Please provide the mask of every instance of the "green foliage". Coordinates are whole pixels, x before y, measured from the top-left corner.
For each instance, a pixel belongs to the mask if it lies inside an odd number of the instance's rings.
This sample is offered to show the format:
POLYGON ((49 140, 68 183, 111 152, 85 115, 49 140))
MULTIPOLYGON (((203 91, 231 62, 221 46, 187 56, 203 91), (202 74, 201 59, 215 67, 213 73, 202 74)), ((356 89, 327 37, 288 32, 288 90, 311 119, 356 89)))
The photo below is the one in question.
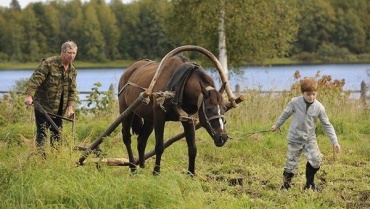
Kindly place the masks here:
POLYGON ((202 46, 215 53, 219 52, 218 35, 221 10, 225 12, 225 20, 226 42, 228 58, 228 62, 231 67, 237 67, 248 62, 256 63, 267 58, 287 56, 290 47, 290 43, 296 39, 296 35, 298 28, 296 21, 297 11, 294 5, 290 4, 286 1, 253 1, 247 2, 238 0, 228 1, 215 1, 211 0, 203 1, 188 1, 178 0, 173 2, 173 10, 168 18, 170 33, 175 35, 171 38, 182 45, 189 43, 202 46), (178 31, 189 31, 182 34, 178 31), (224 2, 224 6, 220 3, 224 2), (191 35, 188 34, 191 30, 191 35))
MULTIPOLYGON (((364 1, 354 2, 348 3, 350 2, 344 0, 332 1, 298 0, 298 7, 300 10, 301 18, 301 29, 298 34, 298 40, 295 44, 295 52, 316 52, 323 46, 332 44, 341 49, 347 49, 352 53, 356 54, 369 52, 369 44, 368 39, 369 29, 369 22, 364 20, 369 18, 369 3, 364 1)), ((338 62, 338 60, 323 60, 329 62, 338 62)), ((346 60, 350 62, 354 60, 346 60)))
POLYGON ((0 98, 0 125, 13 124, 13 123, 30 121, 29 120, 30 113, 28 110, 31 108, 27 108, 24 104, 24 98, 23 94, 20 94, 20 92, 24 92, 26 87, 27 81, 27 79, 22 79, 16 81, 12 91, 9 92, 9 94, 3 94, 3 98, 0 98))
POLYGON ((315 53, 306 52, 302 52, 297 54, 296 54, 292 56, 293 61, 294 60, 297 60, 304 63, 315 63, 315 61, 319 60, 318 55, 315 53))
POLYGON ((202 46, 215 54, 219 52, 218 48, 220 11, 225 11, 225 28, 228 59, 230 69, 237 70, 241 65, 261 63, 264 59, 270 59, 278 57, 292 57, 301 58, 301 62, 312 62, 318 57, 320 62, 338 62, 369 61, 365 57, 370 51, 370 38, 369 1, 323 0, 303 0, 259 1, 255 0, 246 2, 242 0, 209 0, 199 1, 177 0, 173 1, 161 0, 139 0, 126 4, 118 0, 109 2, 102 0, 80 1, 54 1, 30 3, 26 7, 21 9, 17 1, 13 0, 9 8, 0 8, 0 61, 5 62, 36 62, 51 55, 56 55, 60 53, 60 44, 67 40, 73 40, 78 44, 79 48, 77 60, 81 60, 93 62, 107 62, 120 59, 131 60, 146 58, 157 60, 177 46, 190 44, 202 46), (338 48, 337 54, 333 53, 338 48))
POLYGON ((12 91, 8 94, 4 94, 2 99, 0 99, 0 116, 1 114, 0 120, 0 124, 8 124, 20 122, 26 120, 29 115, 24 113, 26 113, 28 108, 24 105, 24 96, 16 94, 16 93, 12 91))
POLYGON ((94 87, 91 89, 92 91, 87 97, 87 107, 82 107, 81 110, 83 113, 87 113, 100 114, 104 115, 113 113, 114 108, 117 104, 114 94, 113 86, 110 87, 108 91, 103 93, 99 91, 99 87, 101 87, 101 82, 96 82, 98 83, 94 83, 94 87))
POLYGON ((320 46, 317 52, 317 54, 322 61, 327 63, 340 62, 344 62, 349 63, 357 61, 357 60, 356 56, 352 55, 348 49, 346 48, 340 48, 333 44, 324 44, 320 46))

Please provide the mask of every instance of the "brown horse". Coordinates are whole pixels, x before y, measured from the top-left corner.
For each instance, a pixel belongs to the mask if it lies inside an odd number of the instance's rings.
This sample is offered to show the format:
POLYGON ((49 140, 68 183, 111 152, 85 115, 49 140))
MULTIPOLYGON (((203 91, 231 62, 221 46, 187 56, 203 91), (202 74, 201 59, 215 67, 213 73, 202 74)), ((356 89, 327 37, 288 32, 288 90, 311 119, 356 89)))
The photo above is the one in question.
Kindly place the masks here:
MULTIPOLYGON (((220 91, 215 90, 215 84, 211 77, 206 74, 200 66, 189 62, 184 56, 172 56, 162 65, 164 69, 156 81, 156 85, 152 88, 153 94, 149 95, 150 99, 149 104, 141 104, 122 121, 122 134, 123 140, 128 152, 131 172, 135 172, 137 163, 134 158, 131 146, 131 137, 130 128, 133 133, 138 135, 138 144, 137 146, 139 158, 138 163, 140 167, 144 167, 145 159, 145 150, 148 138, 154 129, 156 142, 155 146, 156 160, 153 174, 160 174, 160 168, 161 158, 164 148, 163 134, 166 121, 181 121, 185 134, 186 141, 188 146, 188 157, 189 161, 188 170, 189 174, 194 174, 196 153, 194 119, 192 115, 197 113, 200 123, 207 131, 213 139, 216 146, 220 147, 224 145, 228 138, 225 129, 225 121, 224 114, 226 108, 224 104, 222 95, 225 85, 222 85, 220 91)), ((141 60, 133 64, 126 69, 122 75, 119 82, 119 105, 121 113, 125 111, 139 96, 142 92, 147 90, 150 86, 151 82, 157 71, 159 64, 149 60, 141 60)))

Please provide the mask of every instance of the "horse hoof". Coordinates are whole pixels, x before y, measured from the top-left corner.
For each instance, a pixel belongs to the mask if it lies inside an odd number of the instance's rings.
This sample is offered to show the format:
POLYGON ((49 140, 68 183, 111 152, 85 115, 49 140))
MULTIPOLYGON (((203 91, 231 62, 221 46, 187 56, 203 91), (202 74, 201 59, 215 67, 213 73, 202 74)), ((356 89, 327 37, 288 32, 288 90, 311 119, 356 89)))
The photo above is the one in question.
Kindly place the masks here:
POLYGON ((135 175, 138 173, 137 169, 130 169, 130 174, 135 175))
POLYGON ((82 162, 77 161, 76 163, 76 167, 84 166, 84 163, 82 162))
POLYGON ((195 175, 193 172, 187 171, 187 175, 191 177, 194 177, 195 175))
POLYGON ((96 169, 99 171, 103 170, 101 169, 101 165, 98 163, 96 163, 96 169))
POLYGON ((153 171, 152 175, 153 173, 153 176, 157 176, 160 175, 160 171, 153 171))

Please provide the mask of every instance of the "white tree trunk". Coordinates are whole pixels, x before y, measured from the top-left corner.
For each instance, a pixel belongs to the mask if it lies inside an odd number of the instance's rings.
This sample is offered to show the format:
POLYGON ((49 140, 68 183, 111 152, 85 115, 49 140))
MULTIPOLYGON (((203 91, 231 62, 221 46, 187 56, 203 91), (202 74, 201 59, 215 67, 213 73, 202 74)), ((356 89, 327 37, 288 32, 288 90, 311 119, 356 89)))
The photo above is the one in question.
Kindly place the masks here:
POLYGON ((228 81, 228 72, 227 57, 226 40, 226 36, 224 22, 225 11, 224 8, 225 3, 224 0, 220 0, 221 6, 219 24, 219 42, 218 46, 219 52, 219 59, 220 63, 223 68, 225 72, 226 77, 228 81))

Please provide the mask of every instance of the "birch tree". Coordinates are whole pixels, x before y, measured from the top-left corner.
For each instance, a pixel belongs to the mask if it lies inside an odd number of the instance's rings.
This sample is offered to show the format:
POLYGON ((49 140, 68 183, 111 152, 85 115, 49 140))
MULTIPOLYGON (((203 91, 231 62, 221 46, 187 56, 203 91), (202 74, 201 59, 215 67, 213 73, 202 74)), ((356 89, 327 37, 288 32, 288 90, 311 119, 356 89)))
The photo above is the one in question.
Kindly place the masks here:
POLYGON ((298 12, 293 1, 289 0, 193 0, 172 0, 172 11, 168 19, 169 25, 168 29, 173 41, 182 45, 191 44, 201 46, 215 53, 218 52, 219 58, 225 66, 227 64, 236 72, 240 66, 250 63, 256 63, 268 58, 286 56, 289 52, 292 42, 296 40, 298 27, 297 20, 298 12))

